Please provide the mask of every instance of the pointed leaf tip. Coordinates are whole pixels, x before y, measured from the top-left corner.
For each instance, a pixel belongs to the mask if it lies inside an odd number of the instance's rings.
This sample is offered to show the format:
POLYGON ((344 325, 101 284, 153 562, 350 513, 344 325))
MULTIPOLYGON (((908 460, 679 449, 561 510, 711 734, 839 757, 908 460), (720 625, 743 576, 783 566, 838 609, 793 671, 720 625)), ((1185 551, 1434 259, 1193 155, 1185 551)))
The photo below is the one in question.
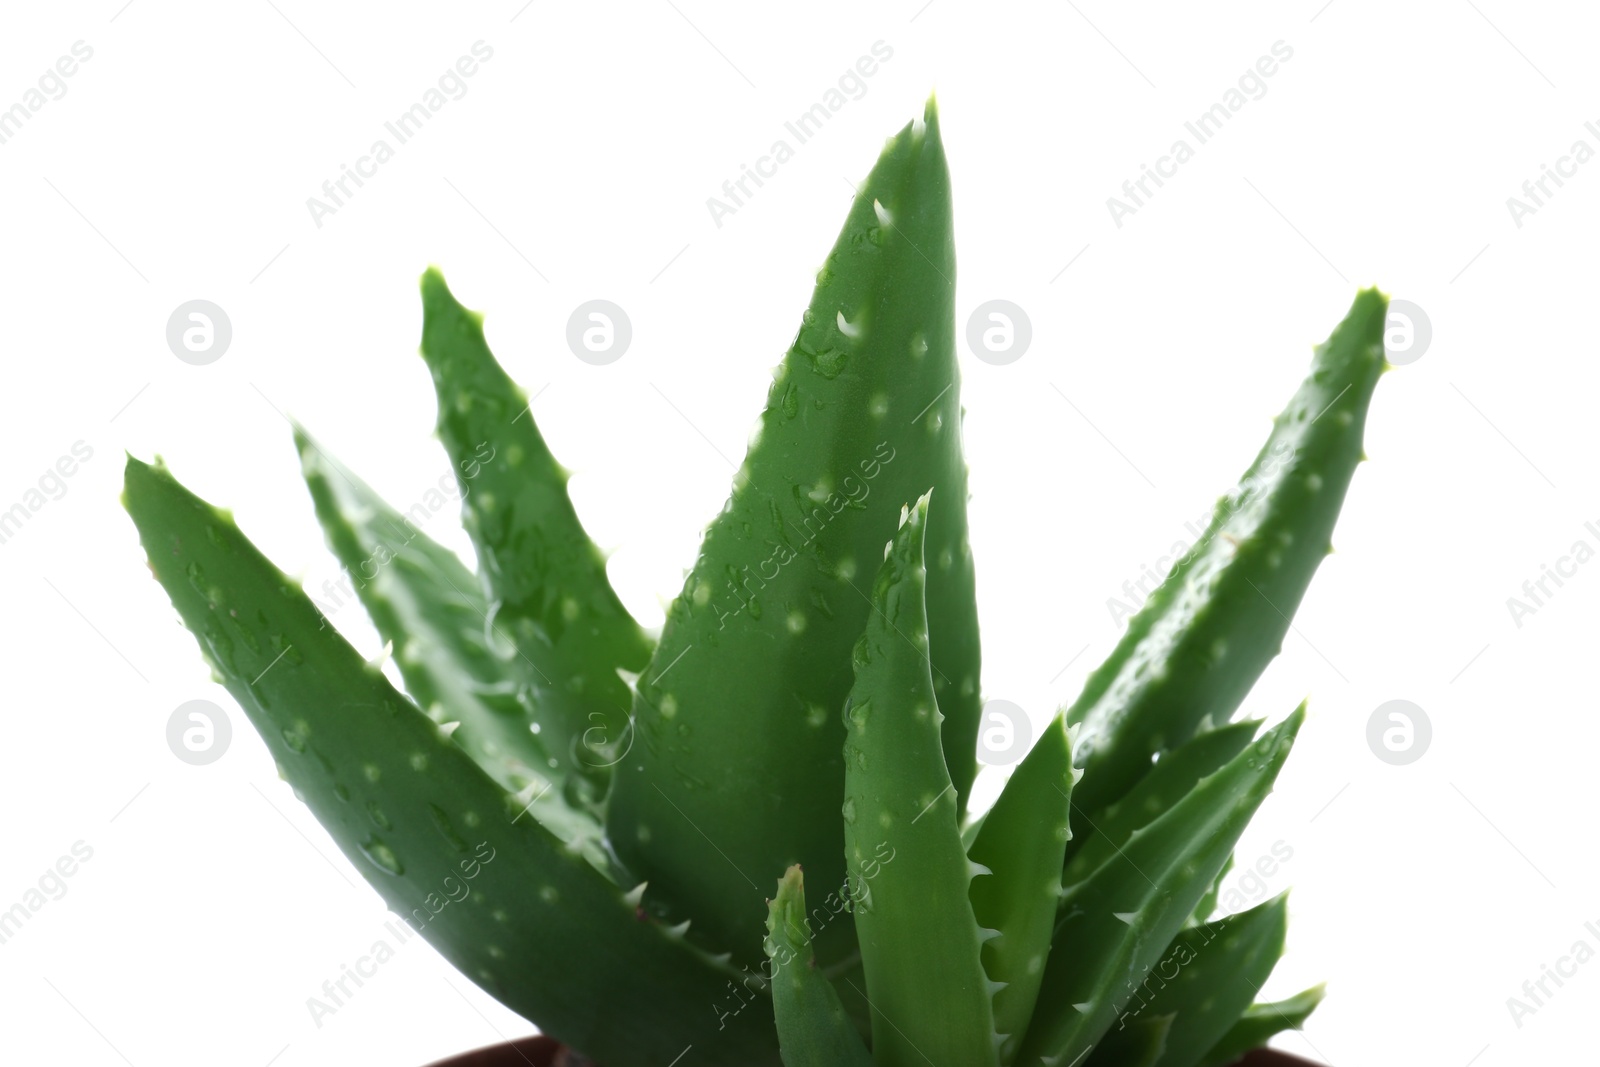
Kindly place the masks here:
POLYGON ((768 901, 767 935, 763 946, 769 959, 774 1019, 785 1067, 872 1067, 873 1062, 828 979, 816 966, 807 917, 801 866, 792 864, 779 880, 777 896, 768 901))
POLYGON ((449 296, 449 290, 441 270, 435 265, 430 265, 419 278, 419 285, 425 300, 440 295, 449 296))

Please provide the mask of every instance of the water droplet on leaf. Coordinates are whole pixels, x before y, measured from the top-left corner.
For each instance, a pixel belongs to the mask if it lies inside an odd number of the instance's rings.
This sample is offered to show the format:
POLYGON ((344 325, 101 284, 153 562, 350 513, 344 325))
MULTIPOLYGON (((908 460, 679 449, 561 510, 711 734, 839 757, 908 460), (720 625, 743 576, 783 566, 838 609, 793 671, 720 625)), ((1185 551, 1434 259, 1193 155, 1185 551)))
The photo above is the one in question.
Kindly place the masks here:
POLYGON ((377 837, 370 837, 359 846, 363 855, 376 866, 387 873, 398 876, 404 873, 404 867, 395 853, 387 844, 377 837))

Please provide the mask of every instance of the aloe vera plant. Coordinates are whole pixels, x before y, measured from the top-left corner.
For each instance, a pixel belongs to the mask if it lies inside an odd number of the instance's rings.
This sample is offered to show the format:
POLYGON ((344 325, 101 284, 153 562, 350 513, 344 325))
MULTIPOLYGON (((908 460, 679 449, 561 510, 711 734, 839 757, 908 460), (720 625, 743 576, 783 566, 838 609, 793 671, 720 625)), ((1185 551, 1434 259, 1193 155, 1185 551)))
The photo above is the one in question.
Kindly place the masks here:
POLYGON ((161 465, 127 460, 125 499, 156 578, 301 798, 391 907, 474 981, 564 1043, 611 1067, 675 1063, 1218 1067, 1308 1016, 1321 989, 1273 1004, 1254 1003, 1284 944, 1285 901, 1213 919, 1218 885, 1245 825, 1273 786, 1305 714, 1300 708, 1269 729, 1232 716, 1281 641, 1321 557, 1360 454, 1365 415, 1380 370, 1386 298, 1366 290, 1324 344, 1261 454, 1077 698, 1048 725, 986 814, 967 811, 981 706, 973 563, 966 535, 949 178, 933 105, 891 140, 860 190, 773 383, 756 439, 658 637, 645 633, 621 606, 522 394, 488 351, 479 316, 462 308, 435 270, 423 276, 423 354, 439 395, 439 436, 457 471, 478 573, 426 536, 297 428, 296 441, 317 517, 393 656, 409 698, 337 633, 305 593, 258 552, 227 515, 189 492, 161 465))

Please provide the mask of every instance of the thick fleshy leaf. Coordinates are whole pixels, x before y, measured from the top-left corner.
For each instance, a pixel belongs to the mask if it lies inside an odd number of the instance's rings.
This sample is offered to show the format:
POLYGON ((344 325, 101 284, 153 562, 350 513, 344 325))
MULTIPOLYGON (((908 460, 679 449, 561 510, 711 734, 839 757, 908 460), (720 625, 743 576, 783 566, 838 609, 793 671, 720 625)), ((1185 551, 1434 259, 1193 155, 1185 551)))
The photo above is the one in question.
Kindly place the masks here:
POLYGON ((1198 736, 1160 760, 1131 792, 1092 819, 1083 819, 1089 839, 1073 851, 1060 881, 1069 888, 1093 874, 1105 861, 1113 859, 1136 831, 1156 820, 1191 791, 1199 780, 1218 771, 1248 746, 1260 725, 1259 720, 1236 723, 1198 736))
MULTIPOLYGON (((617 768, 607 824, 618 851, 666 903, 672 920, 691 918, 703 945, 747 955, 759 949, 762 887, 799 862, 813 885, 838 885, 844 874, 838 804, 844 773, 839 710, 851 686, 849 654, 870 613, 866 589, 905 502, 936 486, 928 545, 930 656, 937 697, 945 713, 943 744, 957 800, 962 801, 974 774, 979 666, 972 563, 965 530, 966 472, 961 450, 953 297, 954 268, 949 177, 932 104, 922 126, 908 126, 890 141, 857 195, 794 340, 774 376, 766 407, 725 509, 711 524, 684 589, 669 611, 658 650, 640 682, 636 713, 640 741, 617 768)), ((817 958, 830 965, 851 949, 848 924, 836 924, 818 935, 817 958)))
POLYGON ((1230 855, 1196 908, 1189 925, 1200 925, 1212 917, 1216 910, 1223 882, 1232 871, 1236 858, 1230 855))
MULTIPOLYGON (((1159 1063, 1168 1043, 1168 1034, 1174 1020, 1171 1016, 1149 1016, 1132 1021, 1125 1027, 1112 1029, 1094 1048, 1083 1062, 1085 1067, 1154 1067, 1159 1063)), ((1071 1067, 1064 1063, 1059 1067, 1071 1067)))
POLYGON ((872 612, 853 654, 855 681, 843 714, 847 726, 843 815, 849 883, 857 900, 854 915, 872 1012, 873 1056, 881 1067, 993 1067, 998 1062, 990 986, 980 961, 980 933, 969 898, 973 870, 960 840, 956 796, 941 751, 939 712, 927 656, 929 640, 925 602, 924 536, 928 522, 928 496, 907 511, 872 586, 872 612))
MULTIPOLYGON (((1355 468, 1362 457, 1362 438, 1368 405, 1385 362, 1383 344, 1388 297, 1373 289, 1361 291, 1345 319, 1315 352, 1311 371, 1285 410, 1276 418, 1271 436, 1238 486, 1219 502, 1207 531, 1132 619, 1122 639, 1066 713, 1069 722, 1084 724, 1078 762, 1087 772, 1074 804, 1088 819, 1128 792, 1150 768, 1152 757, 1184 743, 1204 722, 1227 723, 1268 662, 1279 652, 1293 616, 1321 560, 1331 551, 1331 534, 1355 468)), ((1079 818, 1075 815, 1074 832, 1083 840, 1079 818)))
POLYGON ((769 904, 766 950, 770 963, 770 988, 784 1067, 873 1067, 873 1059, 843 1007, 834 987, 818 968, 811 947, 811 921, 807 912, 801 868, 792 866, 779 883, 778 894, 769 904))
POLYGON ((396 663, 411 695, 436 723, 460 722, 454 738, 503 786, 513 792, 550 783, 551 759, 532 729, 533 720, 516 701, 514 684, 507 684, 515 656, 500 653, 488 633, 488 604, 476 578, 452 552, 434 541, 411 518, 399 513, 297 426, 295 436, 303 473, 330 548, 344 569, 344 581, 323 588, 330 606, 342 608, 346 595, 358 596, 381 636, 393 646, 396 663))
POLYGON ((528 797, 529 813, 570 845, 580 845, 595 865, 606 870, 611 862, 598 819, 585 808, 567 804, 564 791, 555 787, 560 771, 536 733, 537 722, 517 696, 529 668, 511 644, 490 635, 489 607, 478 581, 455 554, 430 538, 412 518, 393 508, 302 430, 295 428, 303 473, 330 548, 343 566, 344 582, 323 590, 330 606, 339 607, 352 592, 362 603, 380 635, 393 646, 398 669, 417 704, 439 725, 454 723, 452 739, 505 789, 528 797))
POLYGON ((969 895, 979 927, 998 932, 983 945, 982 958, 989 980, 1001 985, 993 1000, 996 1032, 1002 1037, 1001 1062, 1010 1062, 1026 1030, 1050 948, 1060 896, 1060 873, 1069 830, 1070 794, 1079 773, 1072 768, 1070 737, 1064 723, 1057 717, 1012 774, 967 851, 971 861, 988 872, 974 878, 969 895))
POLYGON ((719 1029, 716 1010, 740 976, 650 921, 641 921, 629 896, 542 826, 500 785, 328 625, 306 595, 253 547, 228 516, 186 491, 166 470, 128 459, 124 497, 153 571, 218 675, 261 735, 281 772, 347 857, 399 915, 468 977, 548 1032, 606 1063, 668 1063, 690 1043, 736 1061, 773 1065, 779 1059, 767 1007, 740 1013, 719 1029))
POLYGON ((1074 1063, 1110 1029, 1120 1012, 1190 916, 1276 779, 1303 719, 1303 706, 1214 774, 1200 781, 1183 799, 1155 821, 1134 833, 1119 854, 1066 894, 1030 1030, 1016 1062, 1024 1067, 1074 1063))
POLYGON ((1217 1044, 1199 1062, 1196 1067, 1226 1067, 1251 1050, 1265 1045, 1270 1038, 1282 1032, 1303 1027, 1305 1021, 1320 1002, 1324 992, 1323 986, 1319 985, 1283 1001, 1252 1005, 1217 1044))
POLYGON ((1194 1067, 1240 1018, 1271 973, 1283 950, 1287 920, 1286 897, 1280 896, 1247 911, 1182 931, 1174 940, 1121 1009, 1113 1030, 1143 1018, 1172 1017, 1164 1052, 1155 1062, 1155 1067, 1194 1067))
POLYGON ((421 352, 431 371, 438 397, 438 434, 452 460, 463 498, 463 518, 477 549, 481 578, 489 596, 494 633, 509 635, 527 668, 527 688, 519 694, 541 726, 541 739, 562 770, 601 780, 631 742, 629 715, 632 695, 618 671, 639 672, 648 659, 651 644, 610 588, 603 557, 585 533, 567 494, 568 473, 555 461, 534 423, 527 397, 506 374, 487 347, 480 315, 467 310, 454 298, 436 269, 421 278, 424 318, 421 352))

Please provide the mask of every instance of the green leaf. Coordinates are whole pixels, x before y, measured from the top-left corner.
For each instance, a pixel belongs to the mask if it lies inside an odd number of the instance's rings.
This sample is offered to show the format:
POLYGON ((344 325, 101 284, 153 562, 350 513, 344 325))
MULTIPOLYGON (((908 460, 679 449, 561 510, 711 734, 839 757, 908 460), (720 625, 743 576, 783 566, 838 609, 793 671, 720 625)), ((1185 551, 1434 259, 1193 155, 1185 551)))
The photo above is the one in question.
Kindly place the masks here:
POLYGON ((1131 1023, 1126 1027, 1111 1031, 1094 1048, 1084 1063, 1084 1067, 1156 1067, 1168 1045, 1168 1034, 1174 1020, 1170 1015, 1142 1018, 1131 1023))
POLYGON ((1110 658, 1091 675, 1082 694, 1066 712, 1069 723, 1083 723, 1078 763, 1087 771, 1074 805, 1089 818, 1128 792, 1150 768, 1152 757, 1185 742, 1203 722, 1226 723, 1269 661, 1276 655, 1318 564, 1331 550, 1331 534, 1352 475, 1362 456, 1362 437, 1368 405, 1382 368, 1387 297, 1371 289, 1360 292, 1346 318, 1316 351, 1310 374, 1276 422, 1265 446, 1236 489, 1219 501, 1209 528, 1134 617, 1110 658))
POLYGON ((1002 986, 993 1000, 995 1030, 1002 1036, 1001 1063, 1009 1063, 1026 1032, 1050 947, 1060 895, 1060 873, 1069 830, 1070 793, 1078 774, 1071 766, 1071 746, 1066 725, 1058 718, 1045 732, 1010 777, 967 851, 971 861, 988 871, 973 879, 969 895, 978 926, 998 933, 983 944, 982 959, 989 980, 1002 986))
MULTIPOLYGON (((848 1017, 864 1040, 870 1039, 872 1011, 867 997, 865 974, 860 955, 856 952, 825 971, 848 1017)), ((835 904, 848 908, 850 904, 848 887, 841 884, 840 891, 831 895, 829 913, 833 913, 835 904)), ((812 916, 818 918, 816 906, 812 906, 812 916)), ((818 930, 813 928, 813 941, 818 930)))
POLYGON ((1304 716, 1303 705, 1216 773, 1204 779, 1165 814, 1134 834, 1119 854, 1066 894, 1030 1030, 1016 1062, 1024 1067, 1073 1063, 1104 1035, 1190 915, 1231 852, 1253 813, 1270 791, 1304 716))
MULTIPOLYGON (((761 888, 797 862, 813 885, 839 885, 845 871, 838 807, 843 780, 841 707, 851 685, 849 654, 870 613, 866 589, 905 502, 936 486, 928 546, 931 665, 944 720, 943 746, 957 799, 963 802, 975 770, 979 663, 971 554, 967 545, 954 320, 954 268, 949 181, 936 112, 930 103, 923 129, 909 126, 890 141, 856 197, 789 351, 777 369, 757 432, 726 506, 708 528, 698 559, 668 617, 635 706, 640 741, 617 768, 608 817, 609 832, 624 860, 670 903, 671 919, 693 919, 692 935, 708 946, 747 955, 760 945, 761 888)), ((814 950, 826 966, 852 949, 848 923, 821 932, 814 950)))
POLYGON ((1146 1017, 1173 1017, 1165 1049, 1154 1067, 1193 1067, 1222 1038, 1250 1004, 1282 954, 1287 923, 1286 898, 1281 895, 1250 910, 1182 931, 1172 942, 1121 1009, 1116 1026, 1120 1027, 1146 1017))
POLYGON ((1136 831, 1156 820, 1189 793, 1198 781, 1218 771, 1248 746, 1260 725, 1259 720, 1236 723, 1198 736, 1161 759, 1130 793, 1100 813, 1095 819, 1084 818, 1089 839, 1073 852, 1060 881, 1068 888, 1090 877, 1105 861, 1113 859, 1136 831))
POLYGON ((607 579, 604 559, 583 530, 567 493, 568 473, 556 463, 534 422, 527 399, 498 364, 485 342, 481 317, 455 301, 438 270, 428 270, 421 281, 424 310, 422 353, 431 371, 438 396, 438 434, 452 460, 463 496, 463 518, 478 552, 480 573, 491 603, 495 632, 509 634, 529 668, 527 692, 521 695, 540 724, 546 747, 566 771, 603 779, 632 739, 628 719, 632 693, 618 671, 639 672, 649 658, 650 642, 618 600, 607 579))
POLYGON ((650 921, 640 921, 631 899, 530 816, 517 801, 336 633, 306 597, 245 538, 229 517, 185 490, 166 470, 129 458, 124 497, 154 573, 217 673, 263 738, 282 775, 389 907, 473 981, 555 1037, 606 1063, 668 1063, 689 1044, 715 1049, 733 1061, 775 1065, 778 1053, 766 1008, 741 1013, 719 1030, 717 1013, 737 975, 650 921))
POLYGON ((1204 923, 1215 913, 1223 882, 1232 870, 1235 862, 1235 857, 1230 855, 1196 908, 1190 921, 1190 925, 1199 925, 1204 923))
POLYGON ((1272 1037, 1287 1030, 1302 1028, 1305 1021, 1323 998, 1325 988, 1319 984, 1286 1000, 1273 1003, 1252 1005, 1217 1044, 1198 1062, 1197 1067, 1228 1067, 1250 1050, 1263 1046, 1272 1037))
POLYGON ((973 871, 961 843, 955 792, 942 756, 938 712, 927 654, 929 639, 925 602, 924 535, 928 520, 928 496, 907 511, 872 587, 872 612, 853 654, 856 681, 844 710, 846 726, 843 820, 850 885, 859 891, 855 920, 873 1016, 873 1054, 880 1067, 993 1067, 997 1062, 991 986, 980 963, 980 935, 968 894, 973 871))
POLYGON ((779 882, 778 895, 768 903, 768 936, 764 945, 771 964, 771 994, 784 1067, 873 1067, 873 1061, 830 982, 817 967, 811 947, 811 924, 807 913, 801 867, 792 867, 779 882))
MULTIPOLYGON (((477 579, 452 552, 434 541, 409 517, 396 511, 298 426, 294 433, 305 479, 329 545, 382 638, 393 644, 396 664, 412 697, 437 724, 458 723, 451 738, 506 790, 528 796, 529 813, 571 846, 581 847, 592 863, 606 871, 612 863, 599 821, 586 809, 569 805, 557 787, 560 771, 534 730, 537 722, 517 696, 531 668, 508 642, 491 638, 487 601, 477 579)), ((323 590, 337 607, 352 590, 342 587, 323 590)))
MULTIPOLYGON (((513 792, 549 782, 550 758, 530 728, 533 721, 515 701, 515 694, 502 692, 505 677, 516 669, 487 637, 488 606, 477 580, 452 552, 435 542, 410 519, 398 513, 298 427, 294 434, 303 474, 330 547, 381 636, 393 645, 396 663, 412 696, 436 723, 461 722, 453 737, 500 785, 513 792)), ((343 589, 323 590, 340 607, 343 589)))

